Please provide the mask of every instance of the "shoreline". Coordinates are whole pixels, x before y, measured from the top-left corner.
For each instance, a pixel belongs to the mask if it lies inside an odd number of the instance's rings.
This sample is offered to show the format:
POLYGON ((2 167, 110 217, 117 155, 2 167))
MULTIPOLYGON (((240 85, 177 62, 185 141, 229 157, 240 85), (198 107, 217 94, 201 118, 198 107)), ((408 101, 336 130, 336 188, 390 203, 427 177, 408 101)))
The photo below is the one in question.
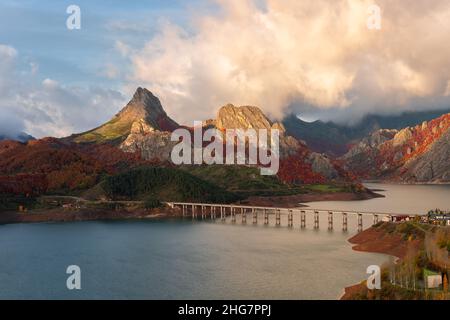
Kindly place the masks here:
POLYGON ((61 209, 39 210, 32 211, 28 213, 10 212, 4 212, 0 213, 0 225, 24 223, 57 223, 91 221, 116 221, 139 220, 153 220, 175 218, 180 217, 179 211, 168 208, 157 208, 159 209, 129 211, 125 210, 89 209, 67 210, 61 209))
POLYGON ((367 200, 377 198, 384 198, 385 196, 375 192, 372 190, 368 190, 360 193, 344 192, 322 193, 311 193, 282 196, 270 196, 266 197, 258 196, 252 196, 241 202, 241 204, 268 207, 282 207, 291 208, 308 207, 302 203, 326 201, 356 201, 367 200))
POLYGON ((398 181, 380 180, 366 180, 362 181, 363 184, 370 183, 380 184, 395 185, 412 185, 410 186, 418 185, 427 185, 431 186, 436 185, 449 185, 450 187, 450 181, 446 181, 426 182, 406 182, 398 181))
MULTIPOLYGON (((419 240, 414 240, 409 242, 404 240, 400 234, 391 234, 375 229, 373 226, 353 236, 347 240, 352 246, 352 250, 359 252, 383 254, 389 256, 394 257, 396 262, 404 258, 408 252, 408 248, 411 244, 415 247, 417 247, 421 244, 419 240)), ((350 300, 355 293, 359 292, 362 286, 365 286, 365 280, 362 280, 360 283, 354 284, 344 288, 343 293, 339 298, 339 300, 350 300)))
MULTIPOLYGON (((7 211, 0 212, 0 224, 27 223, 62 222, 94 221, 99 220, 119 220, 142 219, 159 219, 178 218, 182 216, 181 210, 167 207, 152 209, 132 209, 128 210, 124 209, 119 210, 96 208, 90 208, 69 210, 61 208, 45 209, 38 209, 27 212, 7 211)), ((365 200, 384 196, 368 190, 366 192, 358 193, 345 192, 327 193, 313 193, 284 196, 268 196, 270 197, 254 196, 235 204, 271 207, 293 208, 306 207, 303 203, 318 201, 350 201, 365 200)))

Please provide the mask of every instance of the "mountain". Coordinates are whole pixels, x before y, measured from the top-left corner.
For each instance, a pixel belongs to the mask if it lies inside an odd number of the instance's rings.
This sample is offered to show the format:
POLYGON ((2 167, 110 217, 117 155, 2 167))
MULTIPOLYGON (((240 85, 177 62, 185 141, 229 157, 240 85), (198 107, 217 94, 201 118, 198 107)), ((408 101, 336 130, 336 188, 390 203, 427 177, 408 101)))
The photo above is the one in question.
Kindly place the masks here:
POLYGON ((425 121, 420 125, 404 128, 400 130, 390 129, 391 130, 382 129, 374 132, 369 136, 363 139, 341 158, 344 164, 344 168, 355 173, 359 178, 419 183, 450 182, 450 112, 430 121, 425 121))
POLYGON ((331 122, 325 122, 321 121, 307 122, 303 121, 294 115, 286 117, 283 122, 288 134, 304 141, 314 151, 321 153, 325 153, 332 156, 342 156, 356 143, 361 139, 380 129, 395 129, 399 130, 403 128, 417 125, 425 121, 430 121, 443 115, 450 112, 450 110, 440 110, 413 112, 405 112, 398 115, 366 115, 358 124, 351 126, 342 125, 331 122))
POLYGON ((147 90, 139 87, 128 104, 116 115, 108 122, 95 129, 71 137, 72 140, 78 143, 86 143, 84 142, 97 143, 108 142, 119 143, 123 142, 133 130, 135 131, 141 129, 147 131, 172 131, 180 126, 167 115, 162 106, 160 100, 147 90))
POLYGON ((22 133, 12 135, 8 134, 0 134, 0 141, 7 140, 12 140, 22 142, 24 143, 29 141, 31 140, 35 140, 35 138, 27 133, 21 132, 22 133))
POLYGON ((216 119, 208 122, 209 124, 214 126, 221 131, 228 129, 240 129, 244 130, 251 129, 264 129, 269 132, 274 129, 279 130, 280 138, 280 156, 283 158, 296 153, 299 149, 304 147, 304 144, 296 139, 286 134, 286 130, 282 123, 272 122, 258 107, 252 106, 242 106, 238 107, 231 104, 227 104, 219 109, 216 119))

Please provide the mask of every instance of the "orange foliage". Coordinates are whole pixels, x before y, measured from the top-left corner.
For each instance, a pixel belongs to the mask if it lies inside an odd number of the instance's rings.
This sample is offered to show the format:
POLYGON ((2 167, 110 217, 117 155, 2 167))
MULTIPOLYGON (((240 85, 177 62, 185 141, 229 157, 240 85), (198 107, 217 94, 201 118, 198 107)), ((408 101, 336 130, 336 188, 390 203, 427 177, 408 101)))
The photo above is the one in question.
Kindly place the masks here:
POLYGON ((50 191, 83 189, 95 185, 103 174, 113 174, 145 162, 136 154, 126 153, 111 145, 80 145, 53 138, 46 138, 24 144, 13 144, 5 142, 0 144, 1 155, 0 160, 0 192, 5 192, 19 194, 29 193, 36 194, 44 193, 50 191))
POLYGON ((278 173, 278 177, 283 181, 287 183, 298 184, 302 184, 325 183, 325 178, 321 175, 317 173, 313 172, 311 165, 306 160, 309 152, 305 149, 298 151, 297 154, 281 159, 278 173))
MULTIPOLYGON (((354 172, 358 177, 363 178, 368 176, 376 176, 377 174, 386 170, 394 170, 400 167, 409 160, 417 157, 427 152, 432 144, 442 137, 442 135, 450 129, 450 114, 446 114, 428 122, 425 126, 419 125, 411 128, 412 130, 412 135, 410 139, 400 146, 394 146, 392 140, 386 142, 379 146, 377 151, 367 155, 367 159, 373 159, 375 164, 373 167, 359 168, 362 169, 354 172)), ((404 168, 400 170, 400 176, 406 173, 408 169, 404 168)))
POLYGON ((19 174, 14 176, 0 176, 0 193, 5 194, 16 194, 33 195, 37 195, 43 193, 47 190, 48 186, 47 181, 45 175, 39 174, 19 174))

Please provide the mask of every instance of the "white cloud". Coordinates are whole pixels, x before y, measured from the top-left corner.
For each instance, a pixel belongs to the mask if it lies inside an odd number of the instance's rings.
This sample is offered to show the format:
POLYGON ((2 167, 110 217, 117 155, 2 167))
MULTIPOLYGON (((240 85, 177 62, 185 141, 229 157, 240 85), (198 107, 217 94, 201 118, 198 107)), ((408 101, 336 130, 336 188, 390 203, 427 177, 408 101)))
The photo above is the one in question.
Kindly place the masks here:
POLYGON ((121 41, 119 41, 119 40, 115 42, 115 47, 122 56, 126 56, 130 54, 131 52, 131 48, 127 45, 121 41))
POLYGON ((73 133, 91 129, 106 121, 119 109, 124 105, 126 99, 117 91, 104 89, 97 87, 64 86, 53 79, 48 78, 39 82, 35 75, 36 71, 32 67, 28 74, 18 72, 16 67, 18 52, 13 48, 0 44, 0 111, 2 115, 0 123, 0 134, 7 134, 13 136, 24 131, 36 137, 51 136, 62 137, 73 133))
POLYGON ((7 45, 1 44, 0 45, 0 55, 2 56, 2 60, 12 59, 16 57, 17 55, 17 51, 12 47, 7 45))
MULTIPOLYGON (((212 116, 217 108, 227 103, 258 105, 274 117, 280 117, 297 105, 297 111, 304 106, 320 108, 352 110, 356 117, 374 110, 381 112, 412 108, 437 107, 433 102, 445 92, 450 71, 450 48, 447 44, 450 31, 450 2, 438 0, 393 1, 378 0, 382 15, 382 30, 376 31, 367 29, 368 9, 373 0, 267 0, 264 6, 257 0, 216 0, 221 10, 217 13, 196 15, 192 33, 188 33, 176 25, 168 23, 162 25, 159 33, 147 42, 143 48, 133 50, 123 43, 116 44, 122 54, 128 57, 132 64, 130 89, 140 85, 146 86, 160 97, 166 108, 177 120, 188 121, 212 116)), ((440 102, 448 103, 448 99, 440 102)))
POLYGON ((44 88, 49 89, 54 89, 58 87, 59 85, 57 81, 47 78, 43 80, 42 84, 44 88))

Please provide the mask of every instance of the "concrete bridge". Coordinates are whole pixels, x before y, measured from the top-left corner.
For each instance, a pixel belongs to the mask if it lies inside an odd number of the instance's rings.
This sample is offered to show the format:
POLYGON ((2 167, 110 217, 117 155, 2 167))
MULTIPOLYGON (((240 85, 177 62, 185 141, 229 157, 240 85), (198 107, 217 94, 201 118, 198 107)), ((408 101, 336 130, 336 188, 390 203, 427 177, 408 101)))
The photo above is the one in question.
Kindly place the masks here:
POLYGON ((189 203, 177 202, 167 202, 166 204, 172 208, 180 208, 184 217, 191 217, 194 219, 208 219, 215 220, 220 218, 221 221, 226 221, 227 217, 231 217, 231 222, 236 223, 239 217, 242 224, 246 224, 248 219, 252 219, 253 224, 258 224, 258 219, 262 218, 264 225, 269 225, 269 215, 275 216, 275 226, 281 226, 281 214, 287 215, 287 227, 294 227, 294 215, 300 216, 300 228, 306 228, 306 220, 307 216, 313 217, 314 229, 319 229, 320 225, 320 213, 327 213, 327 220, 328 230, 333 230, 335 218, 340 217, 342 220, 342 231, 348 231, 348 216, 357 216, 357 225, 358 231, 363 231, 363 216, 371 216, 373 225, 381 221, 394 221, 396 216, 403 216, 405 215, 374 212, 361 212, 351 211, 329 210, 306 208, 289 208, 267 207, 249 206, 234 204, 229 205, 225 204, 189 203))

